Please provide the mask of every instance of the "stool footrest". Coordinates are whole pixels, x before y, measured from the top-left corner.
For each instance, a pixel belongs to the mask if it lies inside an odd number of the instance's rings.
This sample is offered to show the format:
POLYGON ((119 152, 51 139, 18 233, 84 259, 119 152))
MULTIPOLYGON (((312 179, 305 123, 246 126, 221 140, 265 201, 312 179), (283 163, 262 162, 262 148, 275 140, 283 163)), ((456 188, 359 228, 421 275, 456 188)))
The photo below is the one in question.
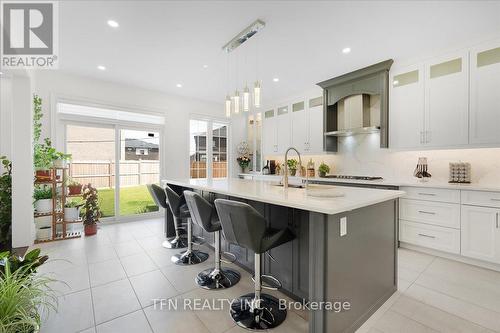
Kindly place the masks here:
MULTIPOLYGON (((282 283, 276 278, 270 275, 266 275, 262 274, 261 277, 261 286, 263 289, 272 290, 278 290, 282 288, 282 283)), ((252 279, 255 283, 255 278, 253 274, 252 279)))
POLYGON ((225 251, 221 252, 221 262, 228 264, 233 263, 237 261, 237 259, 236 255, 230 252, 226 252, 225 251), (229 259, 223 258, 225 257, 229 257, 229 259))

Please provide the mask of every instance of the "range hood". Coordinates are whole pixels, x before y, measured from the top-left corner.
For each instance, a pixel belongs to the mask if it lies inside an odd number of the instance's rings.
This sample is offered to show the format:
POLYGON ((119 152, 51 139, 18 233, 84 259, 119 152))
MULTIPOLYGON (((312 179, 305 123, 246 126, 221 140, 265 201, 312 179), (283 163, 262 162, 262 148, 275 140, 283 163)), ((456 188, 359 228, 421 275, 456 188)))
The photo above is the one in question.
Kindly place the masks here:
POLYGON ((337 109, 337 130, 323 133, 327 136, 349 136, 359 134, 374 133, 380 131, 380 98, 376 95, 371 96, 367 94, 359 94, 346 97, 338 102, 337 109))
POLYGON ((337 152, 338 137, 367 133, 380 132, 380 148, 388 148, 388 124, 389 70, 394 60, 390 59, 319 83, 317 84, 323 88, 324 128, 324 152, 337 152))

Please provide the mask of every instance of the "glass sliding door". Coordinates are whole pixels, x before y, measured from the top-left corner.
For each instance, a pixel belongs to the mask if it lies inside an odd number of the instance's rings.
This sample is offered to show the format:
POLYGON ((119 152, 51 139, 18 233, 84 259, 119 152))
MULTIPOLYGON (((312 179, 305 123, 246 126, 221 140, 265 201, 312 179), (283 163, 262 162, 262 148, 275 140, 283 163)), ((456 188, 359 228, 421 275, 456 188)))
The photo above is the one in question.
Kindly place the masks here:
POLYGON ((216 122, 209 120, 203 120, 191 119, 190 122, 190 178, 228 178, 228 123, 216 122))
POLYGON ((160 134, 156 131, 149 131, 126 129, 119 129, 120 138, 119 183, 119 216, 126 216, 158 211, 159 207, 153 201, 147 189, 146 184, 160 184, 160 134))
MULTIPOLYGON (((116 218, 154 212, 159 210, 148 191, 146 185, 152 183, 160 184, 160 130, 142 130, 123 128, 117 125, 100 126, 83 123, 66 124, 66 151, 73 155, 69 170, 70 180, 84 184, 92 184, 98 191, 103 218, 116 218)), ((73 197, 69 201, 81 201, 81 197, 73 197)))
POLYGON ((212 178, 227 178, 227 172, 228 168, 227 155, 228 128, 227 124, 212 123, 212 178))
POLYGON ((207 144, 208 122, 200 120, 190 120, 190 138, 189 136, 190 144, 190 178, 207 178, 207 144))
MULTIPOLYGON (((72 154, 72 160, 70 164, 69 173, 72 181, 80 183, 84 185, 89 184, 97 188, 101 206, 103 217, 111 217, 115 216, 115 168, 116 158, 115 148, 116 144, 115 139, 115 127, 106 127, 68 124, 66 127, 66 149, 67 153, 72 154)), ((81 198, 72 198, 71 201, 81 201, 81 198)))

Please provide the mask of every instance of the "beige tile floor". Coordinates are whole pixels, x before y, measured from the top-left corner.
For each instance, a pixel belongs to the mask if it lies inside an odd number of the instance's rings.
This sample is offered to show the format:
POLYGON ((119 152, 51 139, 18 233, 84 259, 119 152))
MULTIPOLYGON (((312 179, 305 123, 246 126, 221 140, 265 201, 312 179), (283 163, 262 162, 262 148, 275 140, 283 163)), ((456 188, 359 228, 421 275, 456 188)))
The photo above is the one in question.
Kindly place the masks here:
MULTIPOLYGON (((233 333, 243 331, 232 322, 226 305, 221 311, 171 311, 154 309, 153 298, 178 299, 202 299, 225 298, 230 299, 252 291, 252 282, 248 274, 237 268, 243 275, 239 284, 227 290, 214 292, 201 289, 194 284, 194 277, 200 271, 213 265, 212 256, 204 263, 194 266, 182 267, 171 264, 170 256, 178 251, 161 248, 162 223, 160 219, 101 226, 97 236, 51 243, 40 246, 52 259, 40 269, 40 274, 48 274, 65 283, 56 283, 52 286, 59 294, 59 310, 44 319, 41 332, 70 333, 74 332, 97 333, 107 332, 204 333, 233 333)), ((404 249, 399 249, 399 290, 359 329, 358 333, 403 332, 500 332, 500 273, 404 249)), ((308 332, 307 313, 290 311, 285 322, 272 332, 308 332)))

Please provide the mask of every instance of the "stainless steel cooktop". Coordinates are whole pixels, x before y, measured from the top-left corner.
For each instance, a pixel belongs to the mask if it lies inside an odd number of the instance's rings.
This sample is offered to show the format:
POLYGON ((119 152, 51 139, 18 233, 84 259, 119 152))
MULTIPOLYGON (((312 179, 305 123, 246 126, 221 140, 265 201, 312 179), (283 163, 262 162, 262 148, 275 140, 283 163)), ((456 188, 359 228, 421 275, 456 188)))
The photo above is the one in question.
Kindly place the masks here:
POLYGON ((367 181, 382 180, 383 178, 384 177, 370 176, 366 176, 346 175, 328 175, 324 177, 327 178, 341 179, 356 180, 369 180, 367 181))

